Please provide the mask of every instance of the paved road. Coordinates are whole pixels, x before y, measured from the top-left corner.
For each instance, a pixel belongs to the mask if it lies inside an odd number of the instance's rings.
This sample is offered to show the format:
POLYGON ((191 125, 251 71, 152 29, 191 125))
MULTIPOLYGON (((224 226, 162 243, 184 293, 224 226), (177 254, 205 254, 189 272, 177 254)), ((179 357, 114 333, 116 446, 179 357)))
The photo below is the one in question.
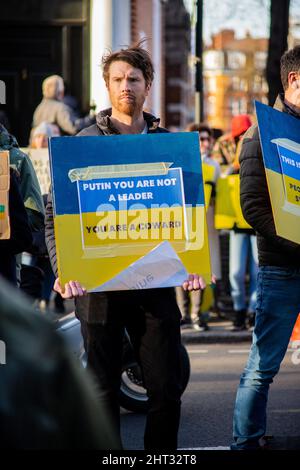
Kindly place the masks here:
MULTIPOLYGON (((181 426, 179 437, 179 448, 227 447, 231 442, 232 422, 232 416, 237 384, 246 361, 250 345, 249 343, 240 343, 238 344, 210 344, 188 345, 188 350, 190 354, 192 373, 189 385, 183 397, 181 426)), ((294 350, 289 350, 286 355, 279 374, 271 387, 268 410, 268 433, 277 436, 300 436, 300 365, 293 364, 292 357, 294 350)), ((143 449, 144 416, 134 414, 122 410, 122 432, 125 449, 143 449)))

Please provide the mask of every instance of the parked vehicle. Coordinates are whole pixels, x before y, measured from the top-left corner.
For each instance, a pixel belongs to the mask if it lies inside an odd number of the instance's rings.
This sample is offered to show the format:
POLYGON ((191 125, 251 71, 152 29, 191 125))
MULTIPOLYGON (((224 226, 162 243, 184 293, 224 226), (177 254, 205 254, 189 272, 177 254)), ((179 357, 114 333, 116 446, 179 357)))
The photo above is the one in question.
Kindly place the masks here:
MULTIPOLYGON (((120 406, 130 411, 138 413, 146 413, 148 405, 148 398, 144 386, 140 367, 136 359, 133 348, 127 333, 125 333, 124 338, 122 368, 120 392, 120 406)), ((76 358, 81 362, 84 367, 86 366, 86 358, 81 333, 79 320, 75 317, 74 313, 70 313, 57 321, 57 329, 64 337, 76 358)), ((183 393, 188 383, 190 375, 190 363, 188 354, 186 348, 182 344, 180 356, 181 376, 181 387, 183 393)))

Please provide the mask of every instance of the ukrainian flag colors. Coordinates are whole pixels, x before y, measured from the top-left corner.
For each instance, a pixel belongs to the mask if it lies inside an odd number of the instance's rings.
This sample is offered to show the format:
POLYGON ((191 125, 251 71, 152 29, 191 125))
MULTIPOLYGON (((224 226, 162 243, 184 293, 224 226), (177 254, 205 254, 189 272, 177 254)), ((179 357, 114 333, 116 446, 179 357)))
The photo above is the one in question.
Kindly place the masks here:
POLYGON ((283 113, 263 104, 256 102, 256 111, 263 154, 263 158, 275 225, 277 235, 292 241, 296 243, 300 243, 300 132, 300 120, 290 115, 283 113))
POLYGON ((163 242, 168 241, 177 254, 188 272, 202 274, 209 283, 211 278, 205 211, 202 171, 197 133, 160 134, 84 137, 66 137, 52 138, 49 145, 53 194, 55 231, 60 278, 63 283, 76 278, 89 290, 96 290, 163 242))

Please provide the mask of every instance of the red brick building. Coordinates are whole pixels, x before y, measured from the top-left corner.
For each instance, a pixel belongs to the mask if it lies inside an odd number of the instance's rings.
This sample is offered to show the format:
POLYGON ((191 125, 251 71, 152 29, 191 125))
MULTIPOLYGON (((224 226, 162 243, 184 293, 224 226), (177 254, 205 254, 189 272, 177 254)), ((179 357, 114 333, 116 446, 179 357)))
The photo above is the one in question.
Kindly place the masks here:
POLYGON ((249 33, 244 39, 237 39, 233 30, 224 30, 212 37, 212 43, 204 52, 203 57, 204 69, 203 73, 204 77, 204 112, 208 123, 213 127, 221 128, 225 131, 229 130, 232 116, 243 113, 253 114, 253 101, 256 100, 267 103, 267 97, 268 89, 265 77, 265 71, 267 56, 268 42, 268 38, 252 38, 249 33))

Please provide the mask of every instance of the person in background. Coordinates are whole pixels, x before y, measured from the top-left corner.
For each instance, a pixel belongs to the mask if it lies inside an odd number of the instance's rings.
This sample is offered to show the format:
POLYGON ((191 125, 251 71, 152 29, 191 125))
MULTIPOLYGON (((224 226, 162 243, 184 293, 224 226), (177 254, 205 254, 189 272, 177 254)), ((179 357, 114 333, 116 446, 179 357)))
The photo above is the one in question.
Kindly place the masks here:
MULTIPOLYGON (((211 128, 212 130, 212 145, 214 149, 214 147, 216 142, 223 134, 223 133, 222 129, 218 128, 211 128)), ((213 154, 213 149, 212 151, 212 156, 213 154)))
MULTIPOLYGON (((255 230, 251 229, 243 229, 235 226, 230 230, 229 243, 229 276, 234 313, 232 331, 234 332, 243 330, 248 327, 252 329, 254 325, 256 304, 256 286, 258 266, 258 259, 255 230), (246 280, 247 270, 249 274, 249 301, 247 301, 246 288, 246 280)), ((227 170, 227 174, 239 174, 239 156, 243 137, 246 131, 251 125, 251 121, 248 115, 238 115, 233 117, 232 122, 232 137, 235 143, 235 155, 230 158, 231 162, 227 170)))
POLYGON ((56 137, 60 136, 60 132, 58 126, 54 124, 48 123, 43 121, 36 127, 32 129, 30 137, 29 147, 35 149, 48 148, 48 138, 52 137, 56 137))
POLYGON ((10 161, 10 165, 17 173, 19 177, 20 190, 27 212, 32 231, 39 231, 44 228, 44 214, 45 214, 43 201, 37 177, 30 159, 27 154, 21 151, 18 145, 16 138, 7 131, 4 126, 0 124, 0 151, 4 150, 9 151, 10 161))
POLYGON ((10 227, 10 235, 9 239, 0 239, 0 275, 17 287, 17 274, 16 255, 31 248, 32 244, 32 234, 30 228, 26 211, 19 187, 19 179, 17 174, 14 170, 10 169, 10 180, 8 198, 8 204, 10 227))
POLYGON ((32 265, 31 261, 32 255, 36 256, 46 253, 44 222, 45 209, 38 180, 36 174, 29 156, 20 150, 16 138, 7 132, 7 131, 0 123, 0 151, 3 150, 9 151, 10 162, 10 166, 16 173, 19 183, 19 188, 25 207, 32 236, 32 245, 18 257, 18 263, 20 266, 19 280, 20 288, 29 295, 35 298, 39 298, 43 277, 43 272, 39 268, 32 265))
POLYGON ((231 131, 220 136, 216 141, 213 148, 212 157, 222 165, 232 165, 236 158, 237 152, 241 142, 241 138, 246 131, 251 125, 251 121, 250 117, 246 114, 239 114, 241 115, 234 116, 231 121, 231 131))
POLYGON ((95 116, 86 116, 79 119, 72 109, 63 102, 64 90, 64 80, 58 75, 53 75, 46 78, 42 83, 43 98, 41 102, 37 107, 34 112, 32 125, 33 129, 43 122, 54 124, 58 127, 61 135, 74 135, 79 131, 95 122, 95 116))
MULTIPOLYGON (((53 286, 55 279, 49 258, 48 251, 35 259, 35 266, 41 269, 44 274, 40 298, 38 299, 41 310, 44 310, 49 304, 53 286)), ((30 148, 35 149, 45 149, 45 158, 49 159, 48 148, 48 139, 52 137, 56 137, 60 136, 59 128, 55 124, 51 124, 46 122, 43 122, 32 130, 30 138, 30 148)), ((54 308, 55 312, 61 314, 65 313, 64 299, 56 291, 54 299, 54 308)), ((49 189, 48 187, 47 193, 43 194, 44 207, 46 206, 48 195, 49 189)))
MULTIPOLYGON (((212 193, 210 203, 206 213, 207 219, 208 232, 212 270, 216 283, 221 279, 220 245, 218 232, 215 228, 214 221, 215 184, 220 175, 220 164, 211 158, 213 140, 211 127, 203 123, 199 124, 193 123, 187 126, 186 131, 191 132, 198 132, 199 138, 202 163, 209 165, 214 167, 214 172, 213 181, 209 182, 212 186, 212 193)), ((207 331, 209 328, 208 324, 209 312, 201 312, 201 306, 202 294, 201 290, 189 292, 180 287, 176 287, 176 296, 178 305, 182 315, 181 327, 187 327, 191 326, 198 331, 207 331)), ((217 304, 217 288, 213 287, 214 297, 214 303, 217 304)))
POLYGON ((71 92, 69 84, 65 81, 64 82, 64 95, 62 100, 65 105, 72 109, 73 113, 76 118, 80 118, 81 114, 80 112, 79 103, 77 99, 71 92))
MULTIPOLYGON (((258 450, 267 443, 264 438, 266 430, 267 406, 269 387, 277 373, 287 350, 293 329, 300 310, 300 245, 277 235, 273 215, 264 166, 258 128, 256 124, 249 129, 244 138, 240 158, 240 183, 241 205, 244 217, 257 233, 259 264, 257 287, 257 304, 253 340, 247 364, 241 377, 235 404, 233 426, 233 450, 258 450)), ((280 70, 284 93, 278 96, 274 106, 276 110, 292 116, 300 121, 300 46, 296 46, 281 57, 280 70)))

